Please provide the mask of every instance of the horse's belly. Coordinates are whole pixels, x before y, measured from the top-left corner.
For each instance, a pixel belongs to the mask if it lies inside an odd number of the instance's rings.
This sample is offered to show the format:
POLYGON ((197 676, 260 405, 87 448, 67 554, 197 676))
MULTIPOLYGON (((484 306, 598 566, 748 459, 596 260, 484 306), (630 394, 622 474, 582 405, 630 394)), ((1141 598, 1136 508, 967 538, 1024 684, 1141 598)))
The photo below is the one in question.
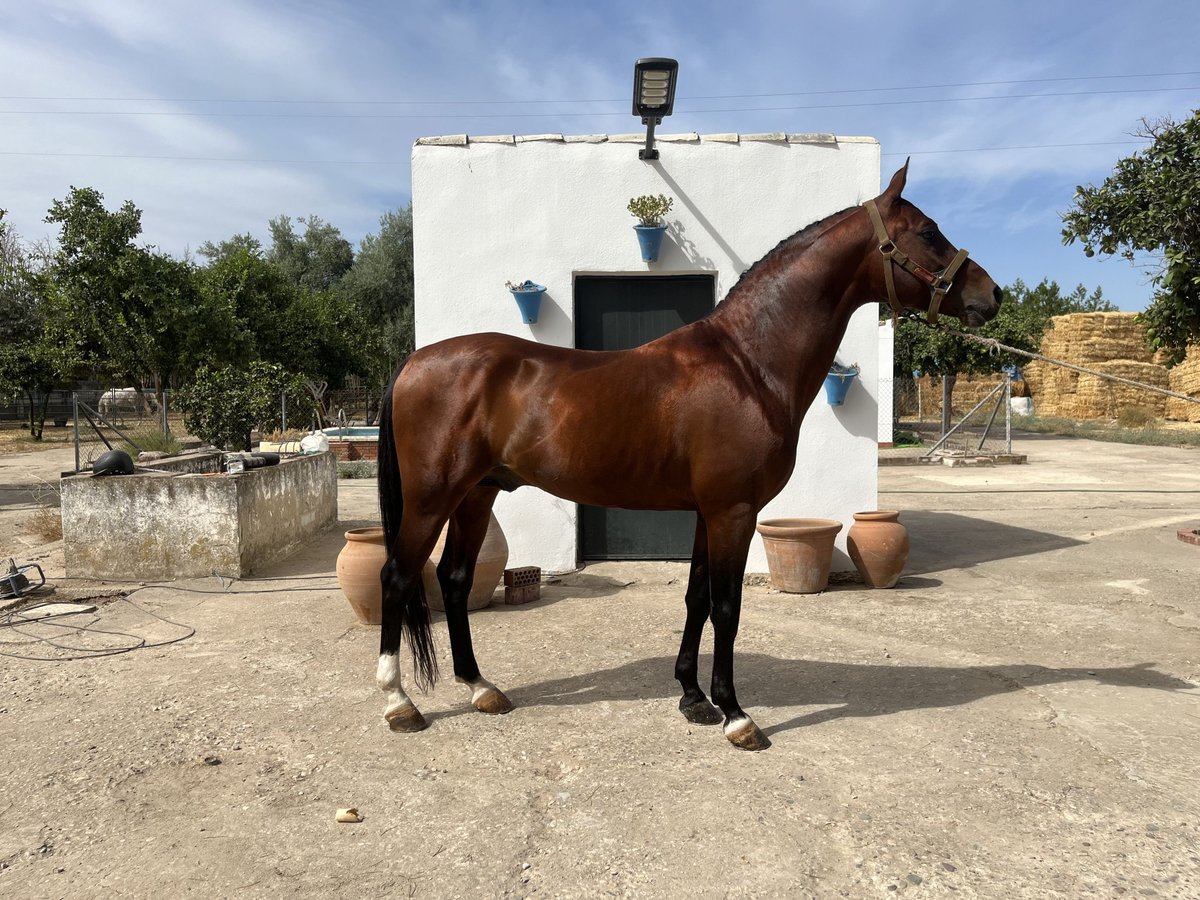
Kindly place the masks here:
POLYGON ((588 505, 633 509, 676 510, 696 508, 690 485, 679 483, 664 473, 649 473, 637 470, 632 471, 619 465, 602 465, 560 468, 552 465, 541 467, 536 473, 521 473, 525 482, 564 499, 588 505))

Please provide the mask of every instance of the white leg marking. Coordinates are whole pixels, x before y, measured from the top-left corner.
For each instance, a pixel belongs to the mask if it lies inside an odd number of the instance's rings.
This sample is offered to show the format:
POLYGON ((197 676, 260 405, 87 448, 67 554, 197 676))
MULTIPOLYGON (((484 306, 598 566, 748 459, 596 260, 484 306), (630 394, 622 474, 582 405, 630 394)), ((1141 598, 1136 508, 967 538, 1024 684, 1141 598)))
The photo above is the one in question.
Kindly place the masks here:
POLYGON ((490 690, 496 690, 495 686, 486 679, 481 676, 478 680, 471 682, 456 678, 459 683, 465 684, 472 692, 471 700, 473 704, 482 696, 490 690))
POLYGON ((402 679, 398 662, 398 654, 381 654, 378 662, 376 678, 377 684, 388 696, 388 703, 385 714, 403 706, 413 706, 412 702, 403 689, 402 679))
POLYGON ((728 735, 753 724, 751 718, 747 716, 743 716, 734 719, 724 726, 724 734, 728 735))

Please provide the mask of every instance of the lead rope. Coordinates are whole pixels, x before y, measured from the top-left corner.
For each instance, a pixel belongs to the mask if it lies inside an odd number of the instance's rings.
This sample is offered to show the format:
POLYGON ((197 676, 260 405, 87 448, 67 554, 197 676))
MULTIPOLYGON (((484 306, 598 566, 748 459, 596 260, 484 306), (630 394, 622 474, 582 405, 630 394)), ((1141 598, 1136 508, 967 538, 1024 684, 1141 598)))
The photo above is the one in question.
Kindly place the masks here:
POLYGON ((946 325, 936 326, 922 320, 919 316, 906 314, 904 318, 910 318, 925 325, 988 347, 994 351, 1004 351, 1097 377, 1102 379, 1119 383, 1193 403, 1200 404, 1200 397, 1193 397, 1183 393, 1136 381, 1125 377, 1099 371, 1010 346, 1002 343, 995 339, 960 331, 946 325))

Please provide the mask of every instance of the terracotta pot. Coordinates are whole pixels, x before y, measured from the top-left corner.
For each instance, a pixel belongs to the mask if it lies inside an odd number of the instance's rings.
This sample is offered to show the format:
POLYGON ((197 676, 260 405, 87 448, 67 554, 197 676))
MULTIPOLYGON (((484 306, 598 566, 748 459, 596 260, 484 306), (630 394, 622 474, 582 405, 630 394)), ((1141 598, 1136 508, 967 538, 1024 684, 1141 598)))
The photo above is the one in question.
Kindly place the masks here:
POLYGON ((781 591, 793 593, 818 593, 827 587, 835 537, 843 526, 837 520, 804 518, 766 519, 758 523, 757 530, 762 536, 772 584, 781 591))
POLYGON ((848 530, 847 545, 848 552, 867 585, 876 588, 892 588, 898 581, 908 558, 910 543, 906 527, 898 522, 899 511, 890 510, 854 513, 855 524, 848 530))
POLYGON ((339 584, 360 623, 378 626, 381 622, 381 609, 382 593, 380 572, 387 559, 384 531, 381 527, 368 527, 345 531, 346 544, 339 554, 336 563, 336 572, 339 584))
MULTIPOLYGON (((494 514, 490 514, 488 527, 476 565, 472 588, 468 598, 467 609, 474 610, 488 606, 502 578, 508 559, 508 547, 506 539, 494 514)), ((422 572, 428 606, 435 610, 444 610, 444 601, 436 573, 436 565, 441 558, 448 529, 444 528, 422 572)))

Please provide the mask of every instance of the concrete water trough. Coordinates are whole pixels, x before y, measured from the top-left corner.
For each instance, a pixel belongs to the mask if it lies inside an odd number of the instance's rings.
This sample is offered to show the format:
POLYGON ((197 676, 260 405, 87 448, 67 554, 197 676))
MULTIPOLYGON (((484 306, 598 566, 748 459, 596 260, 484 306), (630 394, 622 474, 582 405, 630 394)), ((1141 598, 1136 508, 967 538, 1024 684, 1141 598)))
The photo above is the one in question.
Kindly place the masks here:
POLYGON ((61 499, 66 575, 103 580, 160 580, 211 575, 244 576, 285 557, 337 521, 337 464, 332 452, 284 458, 279 464, 229 475, 222 471, 222 453, 192 453, 141 466, 134 475, 95 477, 89 473, 63 478, 61 499))

